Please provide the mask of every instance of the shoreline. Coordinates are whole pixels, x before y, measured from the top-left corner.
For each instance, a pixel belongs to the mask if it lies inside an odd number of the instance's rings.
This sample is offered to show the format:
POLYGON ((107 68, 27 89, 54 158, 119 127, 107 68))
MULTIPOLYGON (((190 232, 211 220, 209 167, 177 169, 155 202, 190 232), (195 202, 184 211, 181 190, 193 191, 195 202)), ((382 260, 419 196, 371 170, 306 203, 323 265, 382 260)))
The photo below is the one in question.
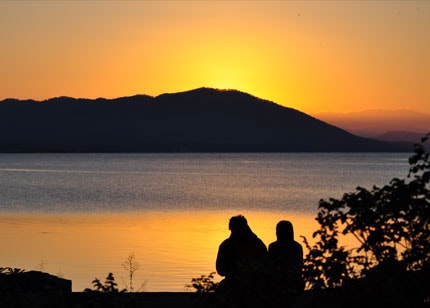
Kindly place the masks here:
POLYGON ((102 307, 121 307, 125 308, 130 307, 161 308, 189 308, 206 307, 210 300, 211 294, 199 294, 195 292, 147 292, 125 293, 111 293, 89 292, 72 292, 68 293, 51 291, 49 292, 13 292, 5 294, 0 293, 0 306, 5 307, 34 307, 48 307, 69 308, 102 307))

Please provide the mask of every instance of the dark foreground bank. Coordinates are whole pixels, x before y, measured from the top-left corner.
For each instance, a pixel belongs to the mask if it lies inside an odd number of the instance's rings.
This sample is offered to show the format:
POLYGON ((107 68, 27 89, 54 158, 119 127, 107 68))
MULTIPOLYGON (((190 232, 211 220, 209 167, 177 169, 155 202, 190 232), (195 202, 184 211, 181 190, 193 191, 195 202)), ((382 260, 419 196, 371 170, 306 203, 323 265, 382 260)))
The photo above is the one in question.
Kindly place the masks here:
POLYGON ((25 307, 38 308, 52 307, 59 308, 95 308, 102 307, 135 308, 139 307, 152 308, 198 308, 205 307, 209 308, 222 307, 270 307, 274 308, 289 307, 328 307, 332 308, 337 307, 414 307, 421 307, 426 308, 430 307, 430 302, 398 302, 393 305, 393 298, 384 298, 380 297, 363 299, 353 295, 348 298, 342 296, 338 297, 341 294, 318 294, 304 293, 297 300, 277 305, 263 304, 256 302, 249 302, 245 305, 238 305, 226 302, 213 293, 206 293, 202 294, 187 292, 154 292, 132 293, 104 294, 99 294, 83 292, 75 292, 67 294, 44 294, 40 293, 14 294, 3 295, 0 299, 0 307, 5 308, 25 307))
POLYGON ((140 292, 132 293, 122 292, 115 288, 103 290, 103 292, 91 290, 84 292, 71 292, 72 282, 46 273, 34 271, 26 272, 17 269, 1 268, 4 272, 0 277, 0 308, 43 308, 47 307, 64 308, 93 308, 104 307, 135 308, 140 307, 151 308, 156 307, 171 308, 197 308, 201 307, 214 308, 252 307, 259 308, 308 308, 312 307, 325 308, 340 308, 385 307, 400 308, 407 307, 430 308, 430 272, 426 270, 390 275, 376 275, 361 279, 350 281, 341 287, 308 291, 292 292, 272 284, 265 284, 262 288, 254 289, 250 286, 233 292, 229 290, 202 293, 190 292, 140 292))
POLYGON ((36 293, 14 294, 3 295, 0 299, 0 307, 5 308, 20 307, 43 308, 47 307, 58 308, 85 308, 112 307, 131 308, 135 307, 156 308, 168 308, 172 307, 179 308, 185 308, 204 307, 208 296, 188 292, 181 292, 177 293, 171 292, 156 292, 109 294, 101 294, 82 292, 67 293, 69 294, 55 293, 36 293))

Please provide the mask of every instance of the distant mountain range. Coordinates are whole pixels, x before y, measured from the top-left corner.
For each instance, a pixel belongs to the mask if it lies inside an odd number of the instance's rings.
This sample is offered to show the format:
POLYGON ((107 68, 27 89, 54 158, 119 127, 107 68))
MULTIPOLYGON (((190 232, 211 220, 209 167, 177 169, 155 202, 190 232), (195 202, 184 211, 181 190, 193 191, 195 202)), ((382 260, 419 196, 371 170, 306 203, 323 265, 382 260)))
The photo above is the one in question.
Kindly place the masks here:
POLYGON ((164 94, 154 97, 143 95, 113 99, 77 99, 66 97, 54 98, 44 101, 6 99, 0 103, 0 152, 281 152, 296 151, 341 152, 408 151, 412 150, 389 143, 356 136, 346 131, 298 111, 234 90, 218 90, 207 88, 200 88, 190 91, 171 94, 164 94))
POLYGON ((402 142, 417 143, 424 134, 430 132, 430 114, 420 113, 408 110, 366 110, 358 112, 341 113, 333 112, 320 112, 312 115, 322 120, 344 129, 354 134, 375 139, 393 142, 402 142))

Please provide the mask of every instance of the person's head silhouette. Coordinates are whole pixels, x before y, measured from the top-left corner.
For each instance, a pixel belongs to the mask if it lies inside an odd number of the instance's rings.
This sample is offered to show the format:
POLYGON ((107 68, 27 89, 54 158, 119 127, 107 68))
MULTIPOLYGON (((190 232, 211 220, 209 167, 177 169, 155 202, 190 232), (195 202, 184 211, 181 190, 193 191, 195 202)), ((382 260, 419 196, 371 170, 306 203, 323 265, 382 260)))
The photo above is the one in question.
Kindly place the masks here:
POLYGON ((247 221, 245 217, 241 215, 237 215, 230 218, 229 225, 229 231, 230 229, 233 233, 234 232, 245 229, 248 227, 247 221))
POLYGON ((283 241, 293 241, 294 239, 294 234, 292 222, 284 220, 278 223, 276 227, 276 233, 278 240, 283 241))
POLYGON ((245 217, 241 215, 237 215, 230 218, 229 225, 229 230, 231 231, 231 235, 233 238, 240 239, 244 240, 243 239, 255 236, 249 226, 245 217))

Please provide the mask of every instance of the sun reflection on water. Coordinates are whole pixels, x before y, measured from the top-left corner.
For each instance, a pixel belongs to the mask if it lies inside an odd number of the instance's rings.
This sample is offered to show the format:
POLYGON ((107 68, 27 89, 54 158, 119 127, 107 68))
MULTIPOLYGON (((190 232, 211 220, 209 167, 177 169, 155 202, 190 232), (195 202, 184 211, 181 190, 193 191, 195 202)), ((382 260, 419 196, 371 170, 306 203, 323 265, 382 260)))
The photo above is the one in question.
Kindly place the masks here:
POLYGON ((134 277, 136 286, 147 281, 145 291, 184 291, 184 287, 192 278, 215 271, 215 260, 218 247, 222 240, 229 236, 228 221, 230 217, 239 214, 245 215, 252 229, 267 245, 275 239, 275 225, 279 220, 288 219, 294 223, 296 239, 301 243, 300 234, 309 237, 316 228, 316 223, 311 215, 297 213, 250 211, 241 212, 233 211, 203 211, 199 212, 185 211, 158 211, 127 213, 95 214, 0 214, 0 226, 2 231, 0 237, 3 247, 8 247, 2 251, 2 266, 18 267, 27 270, 40 269, 72 280, 73 291, 80 291, 91 286, 91 281, 96 277, 103 280, 109 272, 113 273, 120 287, 124 287, 128 275, 120 265, 130 253, 134 253, 140 266, 134 277))

